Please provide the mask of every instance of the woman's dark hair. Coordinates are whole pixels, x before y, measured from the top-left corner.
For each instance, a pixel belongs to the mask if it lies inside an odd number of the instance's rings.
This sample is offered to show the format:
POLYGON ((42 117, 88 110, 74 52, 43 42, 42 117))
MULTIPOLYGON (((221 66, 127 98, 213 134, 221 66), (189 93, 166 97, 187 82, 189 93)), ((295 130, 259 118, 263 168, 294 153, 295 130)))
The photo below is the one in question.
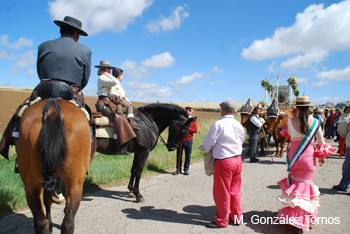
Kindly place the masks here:
POLYGON ((350 106, 345 106, 343 112, 344 114, 349 108, 350 110, 350 106))
POLYGON ((310 127, 308 123, 308 116, 311 114, 309 106, 300 106, 302 107, 297 107, 297 108, 299 111, 300 129, 303 134, 306 135, 310 127))

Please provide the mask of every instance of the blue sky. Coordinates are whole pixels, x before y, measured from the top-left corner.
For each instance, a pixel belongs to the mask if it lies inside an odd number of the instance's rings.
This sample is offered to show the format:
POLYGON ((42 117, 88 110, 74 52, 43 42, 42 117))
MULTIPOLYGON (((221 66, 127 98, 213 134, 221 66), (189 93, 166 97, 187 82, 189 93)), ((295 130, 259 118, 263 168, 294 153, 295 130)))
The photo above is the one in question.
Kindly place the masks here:
MULTIPOLYGON (((42 1, 2 0, 0 11, 0 86, 28 87, 33 88, 38 82, 35 65, 38 45, 44 41, 59 38, 59 28, 53 23, 53 19, 62 19, 66 14, 83 20, 83 26, 90 35, 86 37, 81 37, 80 42, 92 49, 92 65, 97 64, 102 59, 106 59, 125 70, 124 87, 131 101, 211 102, 219 102, 225 99, 244 101, 250 96, 256 101, 264 99, 264 92, 259 83, 265 77, 275 84, 277 75, 283 85, 291 74, 298 78, 301 94, 309 95, 316 102, 350 100, 350 1, 245 0, 223 0, 219 1, 199 0, 64 0, 42 1)), ((87 95, 95 95, 97 86, 96 69, 93 67, 89 83, 85 90, 87 95)))

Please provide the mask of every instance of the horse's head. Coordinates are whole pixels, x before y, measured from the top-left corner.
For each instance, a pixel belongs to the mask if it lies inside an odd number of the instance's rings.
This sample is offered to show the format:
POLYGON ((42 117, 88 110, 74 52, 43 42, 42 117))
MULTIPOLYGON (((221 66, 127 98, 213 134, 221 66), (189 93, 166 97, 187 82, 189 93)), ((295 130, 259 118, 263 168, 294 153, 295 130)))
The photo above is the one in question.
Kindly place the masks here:
POLYGON ((193 121, 195 121, 197 117, 185 118, 187 117, 181 116, 182 118, 182 120, 176 120, 172 121, 170 125, 169 124, 168 141, 166 144, 168 151, 172 151, 178 148, 180 141, 186 136, 188 132, 188 128, 192 122, 193 121))
POLYGON ((240 114, 241 118, 241 123, 244 127, 248 127, 247 126, 249 122, 248 121, 250 117, 250 114, 246 113, 242 113, 240 114))
POLYGON ((264 125, 266 126, 266 130, 269 134, 270 133, 274 130, 277 125, 278 121, 278 116, 269 116, 266 121, 264 125))

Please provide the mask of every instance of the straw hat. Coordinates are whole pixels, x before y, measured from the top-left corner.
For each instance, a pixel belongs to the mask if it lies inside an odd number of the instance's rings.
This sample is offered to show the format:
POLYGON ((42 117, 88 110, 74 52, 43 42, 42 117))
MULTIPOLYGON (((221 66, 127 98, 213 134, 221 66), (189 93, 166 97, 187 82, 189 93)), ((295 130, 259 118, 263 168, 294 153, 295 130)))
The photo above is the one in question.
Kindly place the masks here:
POLYGON ((311 104, 309 96, 299 96, 296 98, 295 105, 295 106, 300 107, 305 106, 309 106, 313 105, 311 104))

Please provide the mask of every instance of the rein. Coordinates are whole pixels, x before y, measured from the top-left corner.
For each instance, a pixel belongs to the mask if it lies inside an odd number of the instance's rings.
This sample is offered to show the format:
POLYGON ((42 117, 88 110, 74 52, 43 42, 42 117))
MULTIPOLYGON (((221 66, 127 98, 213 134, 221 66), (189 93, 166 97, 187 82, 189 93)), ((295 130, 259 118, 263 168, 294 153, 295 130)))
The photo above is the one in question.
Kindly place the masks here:
POLYGON ((162 143, 165 145, 167 145, 167 143, 161 135, 160 133, 159 138, 160 138, 162 143))

